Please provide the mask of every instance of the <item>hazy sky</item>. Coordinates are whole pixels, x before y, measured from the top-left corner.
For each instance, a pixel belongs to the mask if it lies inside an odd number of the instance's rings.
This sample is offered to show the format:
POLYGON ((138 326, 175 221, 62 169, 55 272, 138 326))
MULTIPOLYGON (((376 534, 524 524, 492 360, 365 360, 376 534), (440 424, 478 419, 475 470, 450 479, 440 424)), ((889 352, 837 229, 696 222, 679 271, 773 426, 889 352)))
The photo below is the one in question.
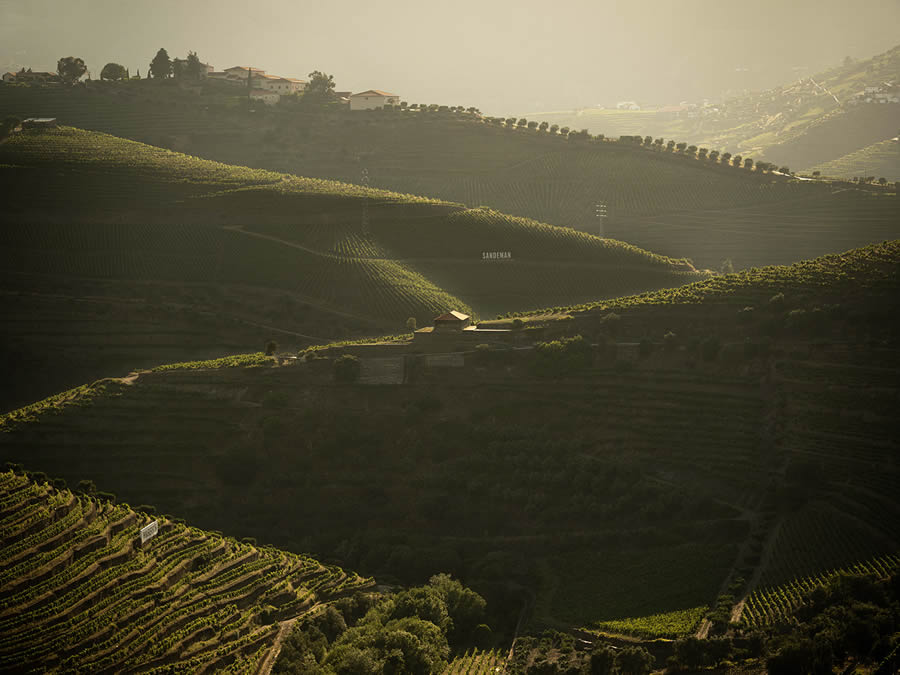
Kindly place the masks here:
POLYGON ((900 43, 900 0, 561 0, 557 1, 509 0, 258 0, 249 3, 232 0, 80 0, 0 0, 0 68, 19 66, 53 70, 59 56, 82 56, 96 78, 104 64, 112 60, 144 73, 157 48, 165 47, 173 58, 193 50, 218 69, 251 64, 277 74, 304 78, 315 68, 334 75, 339 90, 384 89, 411 102, 474 106, 495 114, 552 110, 606 104, 633 99, 652 104, 719 96, 725 89, 765 88, 838 63, 846 54, 864 59, 900 43))

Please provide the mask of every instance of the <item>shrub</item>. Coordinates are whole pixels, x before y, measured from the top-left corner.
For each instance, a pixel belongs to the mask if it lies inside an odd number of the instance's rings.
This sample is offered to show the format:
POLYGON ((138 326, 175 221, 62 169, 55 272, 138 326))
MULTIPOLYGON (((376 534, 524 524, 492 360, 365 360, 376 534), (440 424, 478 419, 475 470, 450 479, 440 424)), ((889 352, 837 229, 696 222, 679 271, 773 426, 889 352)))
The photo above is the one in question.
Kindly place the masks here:
POLYGON ((345 354, 335 359, 333 366, 333 373, 335 381, 345 383, 352 383, 358 381, 361 371, 361 365, 359 360, 356 356, 345 354))
POLYGON ((273 341, 268 341, 265 346, 265 355, 270 356, 274 355, 277 351, 279 346, 277 342, 273 341))
POLYGON ((592 362, 592 347, 580 334, 571 338, 539 343, 536 346, 534 354, 533 369, 537 375, 547 376, 571 374, 588 368, 592 362))

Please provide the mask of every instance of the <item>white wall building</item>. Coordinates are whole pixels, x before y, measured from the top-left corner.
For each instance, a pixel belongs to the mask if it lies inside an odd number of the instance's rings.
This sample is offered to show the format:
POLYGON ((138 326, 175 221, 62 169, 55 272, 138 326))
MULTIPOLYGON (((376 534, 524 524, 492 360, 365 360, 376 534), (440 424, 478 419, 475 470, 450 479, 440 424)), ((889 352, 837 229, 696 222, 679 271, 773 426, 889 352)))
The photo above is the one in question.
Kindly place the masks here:
POLYGON ((393 94, 378 90, 368 90, 349 96, 350 110, 361 110, 378 109, 382 108, 386 105, 399 105, 400 101, 399 95, 393 94))
POLYGON ((305 89, 307 82, 299 79, 283 77, 272 75, 262 75, 258 77, 254 74, 253 82, 257 87, 283 95, 301 93, 305 89))

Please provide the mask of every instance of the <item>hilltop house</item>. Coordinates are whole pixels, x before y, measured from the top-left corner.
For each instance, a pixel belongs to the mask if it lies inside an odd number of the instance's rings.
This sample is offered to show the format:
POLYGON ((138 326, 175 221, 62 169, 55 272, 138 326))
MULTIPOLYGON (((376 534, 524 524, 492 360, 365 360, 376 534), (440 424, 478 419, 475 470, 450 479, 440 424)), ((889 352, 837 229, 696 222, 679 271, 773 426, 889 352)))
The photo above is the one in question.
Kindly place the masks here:
POLYGON ((260 88, 272 92, 276 92, 280 95, 299 93, 305 89, 307 81, 291 78, 265 74, 258 78, 254 77, 254 83, 260 88))
POLYGON ((249 82, 252 88, 250 92, 250 98, 268 104, 274 104, 278 102, 282 95, 300 93, 305 90, 307 82, 299 79, 268 74, 265 70, 247 66, 235 66, 222 71, 208 73, 207 78, 244 86, 249 82))
POLYGON ((38 83, 61 82, 61 78, 58 74, 44 71, 35 71, 27 70, 23 69, 16 73, 7 73, 3 75, 3 82, 30 83, 38 83), (9 74, 13 77, 8 78, 9 74))
POLYGON ((413 338, 416 349, 426 352, 446 352, 472 349, 479 344, 512 344, 520 340, 524 334, 520 331, 514 331, 507 328, 480 328, 471 324, 471 317, 458 311, 450 311, 435 317, 433 326, 428 326, 414 331, 413 338))
POLYGON ((382 108, 386 105, 399 105, 400 99, 398 95, 389 93, 379 90, 368 90, 349 96, 350 110, 363 110, 378 109, 382 108))
POLYGON ((434 319, 434 330, 442 332, 455 331, 460 331, 465 329, 470 326, 471 322, 470 316, 456 311, 451 311, 440 315, 434 319))

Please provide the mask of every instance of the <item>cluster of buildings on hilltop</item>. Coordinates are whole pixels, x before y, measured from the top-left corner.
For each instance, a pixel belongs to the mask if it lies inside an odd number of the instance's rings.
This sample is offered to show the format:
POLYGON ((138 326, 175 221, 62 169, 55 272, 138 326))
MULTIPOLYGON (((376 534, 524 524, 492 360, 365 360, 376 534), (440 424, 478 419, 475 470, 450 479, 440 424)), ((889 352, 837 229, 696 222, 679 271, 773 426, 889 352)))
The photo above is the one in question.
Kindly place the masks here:
POLYGON ((880 85, 871 86, 867 86, 861 91, 854 94, 847 102, 850 105, 877 103, 883 104, 892 103, 900 103, 900 85, 890 82, 885 82, 880 85))
POLYGON ((44 71, 32 71, 31 69, 25 70, 24 68, 17 72, 8 71, 0 75, 0 79, 4 82, 9 83, 38 83, 61 82, 62 80, 58 74, 44 71))
MULTIPOLYGON (((306 80, 268 74, 265 70, 248 66, 235 66, 221 71, 214 71, 210 66, 205 76, 209 79, 250 86, 250 98, 268 104, 276 104, 284 95, 299 94, 304 92, 308 84, 306 80)), ((400 105, 400 96, 375 89, 354 94, 348 91, 335 92, 338 100, 348 105, 353 110, 379 109, 388 106, 400 105)))
MULTIPOLYGON (((263 69, 247 66, 235 66, 218 72, 210 65, 202 63, 201 77, 210 80, 250 87, 250 98, 270 105, 278 102, 283 95, 302 94, 309 83, 305 80, 269 74, 263 69)), ((380 109, 386 106, 396 106, 400 104, 400 96, 374 88, 355 94, 349 91, 335 92, 338 100, 349 106, 350 110, 361 110, 380 109)), ((57 73, 27 71, 23 68, 19 73, 5 72, 0 77, 6 83, 41 83, 62 82, 57 73)))

